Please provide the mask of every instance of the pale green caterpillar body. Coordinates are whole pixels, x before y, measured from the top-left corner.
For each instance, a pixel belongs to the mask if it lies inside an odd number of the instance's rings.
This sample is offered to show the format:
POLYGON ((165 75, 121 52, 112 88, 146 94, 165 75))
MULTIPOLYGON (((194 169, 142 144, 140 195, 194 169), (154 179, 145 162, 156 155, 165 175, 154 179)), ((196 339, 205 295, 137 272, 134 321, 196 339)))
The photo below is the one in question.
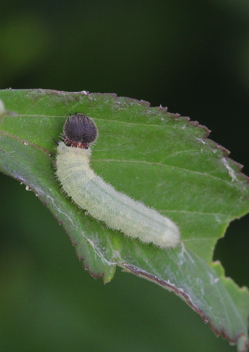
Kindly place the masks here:
MULTIPOLYGON (((142 242, 151 243, 162 248, 174 247, 180 242, 180 233, 176 224, 168 218, 162 215, 157 211, 144 205, 143 203, 134 200, 128 196, 115 190, 112 186, 104 181, 101 177, 97 176, 90 167, 90 161, 91 149, 87 146, 93 141, 87 140, 92 132, 88 132, 88 136, 82 140, 72 138, 67 125, 75 123, 73 117, 77 116, 77 123, 79 123, 79 119, 83 117, 91 120, 91 124, 95 125, 91 119, 79 113, 70 117, 66 122, 64 129, 64 136, 63 141, 59 142, 57 149, 56 168, 57 166, 57 176, 64 190, 80 208, 85 209, 92 217, 105 223, 109 228, 120 231, 127 236, 140 239, 142 242)), ((77 130, 80 128, 74 126, 77 130)), ((97 135, 97 129, 96 134, 95 139, 97 135)))

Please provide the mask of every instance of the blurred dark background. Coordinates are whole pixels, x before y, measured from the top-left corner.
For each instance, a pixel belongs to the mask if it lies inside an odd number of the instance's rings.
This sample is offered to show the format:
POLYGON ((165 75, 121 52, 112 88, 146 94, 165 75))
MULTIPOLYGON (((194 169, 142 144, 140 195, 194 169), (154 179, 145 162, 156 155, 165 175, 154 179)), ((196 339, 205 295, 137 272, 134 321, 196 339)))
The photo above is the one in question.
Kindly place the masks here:
MULTIPOLYGON (((245 166, 243 172, 249 175, 249 2, 245 0, 212 0, 118 1, 74 0, 47 1, 11 0, 0 3, 0 89, 11 88, 35 88, 110 93, 148 101, 154 106, 168 106, 170 112, 177 112, 199 122, 212 130, 210 138, 232 151, 231 158, 245 166)), ((153 284, 118 271, 112 282, 104 286, 101 280, 94 280, 82 267, 67 236, 49 212, 31 192, 27 192, 18 182, 1 174, 0 231, 0 352, 25 351, 122 351, 186 351, 235 351, 236 347, 229 347, 228 342, 216 337, 197 315, 178 298, 153 284)), ((249 217, 231 223, 226 238, 219 240, 214 257, 222 262, 228 275, 240 285, 249 285, 248 227, 249 217)))

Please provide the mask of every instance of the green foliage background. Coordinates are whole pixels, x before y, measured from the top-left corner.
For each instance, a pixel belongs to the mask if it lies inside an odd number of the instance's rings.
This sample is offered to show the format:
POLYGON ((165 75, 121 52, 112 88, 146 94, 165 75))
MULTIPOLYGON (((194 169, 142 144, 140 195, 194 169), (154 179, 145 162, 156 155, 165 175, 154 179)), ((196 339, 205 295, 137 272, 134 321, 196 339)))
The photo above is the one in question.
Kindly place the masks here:
MULTIPOLYGON (((202 2, 196 0, 168 1, 85 1, 35 2, 15 0, 1 4, 0 19, 0 88, 47 88, 69 91, 114 92, 118 95, 149 101, 152 106, 167 105, 170 112, 178 112, 200 122, 212 130, 211 138, 231 151, 231 158, 245 165, 244 172, 249 175, 248 145, 249 77, 249 5, 244 1, 211 0, 202 2)), ((94 280, 82 268, 66 235, 52 216, 33 194, 8 177, 1 175, 0 226, 0 278, 1 282, 0 299, 0 351, 7 351, 147 351, 231 351, 236 349, 212 333, 203 323, 200 317, 175 296, 150 283, 119 271, 112 282, 104 286, 101 280, 94 280)), ((232 277, 239 285, 249 285, 248 218, 232 223, 225 238, 219 241, 215 255, 223 263, 227 275, 232 277)))

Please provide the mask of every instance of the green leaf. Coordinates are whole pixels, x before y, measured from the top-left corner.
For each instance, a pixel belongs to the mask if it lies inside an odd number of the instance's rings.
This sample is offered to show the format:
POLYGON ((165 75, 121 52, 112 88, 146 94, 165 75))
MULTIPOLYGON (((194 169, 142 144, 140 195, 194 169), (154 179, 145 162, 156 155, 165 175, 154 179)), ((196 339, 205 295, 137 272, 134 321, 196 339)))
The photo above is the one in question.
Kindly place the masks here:
POLYGON ((218 238, 222 237, 230 221, 249 212, 249 190, 246 177, 240 173, 241 166, 227 158, 228 152, 207 138, 208 130, 195 122, 190 122, 188 118, 169 113, 163 108, 150 108, 148 103, 108 94, 71 93, 46 90, 1 90, 0 97, 5 105, 6 112, 2 108, 1 127, 0 170, 22 182, 31 188, 64 227, 76 249, 77 254, 93 277, 103 277, 104 282, 111 280, 117 265, 134 274, 150 280, 175 293, 187 302, 210 326, 216 334, 221 334, 232 343, 238 343, 239 351, 245 351, 248 347, 247 323, 249 312, 249 294, 246 288, 239 288, 231 279, 225 278, 221 264, 212 262, 213 250, 218 238), (60 140, 64 122, 67 117, 76 112, 82 112, 95 120, 99 130, 99 138, 92 151, 91 165, 95 172, 118 190, 168 216, 179 226, 181 233, 181 244, 174 249, 164 250, 127 237, 120 233, 112 230, 89 216, 62 193, 55 177, 54 163, 56 150, 55 140, 60 140))

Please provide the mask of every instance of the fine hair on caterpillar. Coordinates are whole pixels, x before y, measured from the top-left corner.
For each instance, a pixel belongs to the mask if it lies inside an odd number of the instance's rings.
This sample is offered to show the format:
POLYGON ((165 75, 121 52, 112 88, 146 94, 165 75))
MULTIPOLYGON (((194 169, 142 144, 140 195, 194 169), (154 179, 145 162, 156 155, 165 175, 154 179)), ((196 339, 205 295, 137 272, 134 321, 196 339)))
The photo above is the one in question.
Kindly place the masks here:
POLYGON ((81 113, 76 113, 68 118, 65 123, 63 129, 63 138, 59 143, 57 149, 56 165, 57 169, 56 174, 64 190, 80 208, 86 210, 92 217, 104 222, 109 228, 120 231, 127 236, 140 239, 143 243, 152 243, 157 246, 163 248, 175 247, 180 241, 180 233, 176 224, 168 218, 162 215, 157 211, 146 206, 141 202, 134 200, 123 193, 116 191, 114 187, 107 183, 90 168, 91 143, 95 141, 98 135, 97 126, 91 118, 81 113))

